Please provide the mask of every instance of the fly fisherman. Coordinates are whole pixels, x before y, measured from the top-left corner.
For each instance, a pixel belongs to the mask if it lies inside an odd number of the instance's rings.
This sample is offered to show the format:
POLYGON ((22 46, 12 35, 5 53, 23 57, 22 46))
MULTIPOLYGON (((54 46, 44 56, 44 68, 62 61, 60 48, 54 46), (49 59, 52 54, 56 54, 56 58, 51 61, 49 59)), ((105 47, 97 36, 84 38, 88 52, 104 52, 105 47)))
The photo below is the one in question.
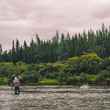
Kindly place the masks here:
POLYGON ((20 80, 18 76, 15 76, 13 80, 14 92, 15 90, 15 95, 19 95, 20 93, 20 80))

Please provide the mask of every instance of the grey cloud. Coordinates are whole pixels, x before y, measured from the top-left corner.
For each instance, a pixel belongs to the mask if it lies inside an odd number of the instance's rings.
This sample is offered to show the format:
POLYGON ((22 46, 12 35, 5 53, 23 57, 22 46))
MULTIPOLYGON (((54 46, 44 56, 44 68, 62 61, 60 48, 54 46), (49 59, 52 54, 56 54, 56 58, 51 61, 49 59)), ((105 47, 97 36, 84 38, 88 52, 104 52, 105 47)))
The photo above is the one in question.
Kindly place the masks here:
POLYGON ((95 8, 92 9, 92 16, 98 19, 104 19, 110 17, 110 1, 108 0, 94 0, 93 5, 91 5, 95 8))
MULTIPOLYGON (((59 30, 61 32, 68 32, 80 31, 86 28, 87 29, 93 24, 94 26, 98 23, 102 22, 102 20, 98 21, 95 19, 99 17, 98 16, 100 12, 103 13, 100 11, 100 7, 104 7, 97 5, 100 3, 96 3, 92 5, 91 4, 91 0, 83 0, 85 1, 77 0, 68 0, 70 1, 64 0, 30 0, 0 0, 0 39, 1 43, 5 44, 4 48, 9 48, 12 40, 13 39, 19 38, 20 40, 21 41, 25 39, 30 40, 36 32, 37 33, 41 36, 41 39, 50 39, 55 34, 56 30, 59 30), (99 8, 96 7, 98 6, 99 8), (6 44, 5 42, 6 40, 6 44)), ((95 0, 93 1, 98 1, 96 0, 95 0)), ((105 10, 110 10, 108 9, 107 9, 105 10)), ((108 20, 107 23, 109 22, 108 20)))

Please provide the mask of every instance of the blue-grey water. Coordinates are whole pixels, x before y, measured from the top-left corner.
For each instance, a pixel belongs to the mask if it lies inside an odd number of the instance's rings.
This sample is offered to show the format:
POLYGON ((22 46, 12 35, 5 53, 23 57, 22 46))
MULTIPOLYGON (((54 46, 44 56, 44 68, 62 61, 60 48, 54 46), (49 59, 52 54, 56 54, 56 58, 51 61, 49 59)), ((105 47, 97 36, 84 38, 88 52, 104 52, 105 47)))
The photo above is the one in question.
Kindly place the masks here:
POLYGON ((20 95, 18 96, 14 95, 13 89, 5 87, 0 89, 0 110, 110 110, 110 90, 109 88, 103 89, 105 88, 85 88, 85 89, 70 87, 32 87, 22 87, 22 91, 20 95))

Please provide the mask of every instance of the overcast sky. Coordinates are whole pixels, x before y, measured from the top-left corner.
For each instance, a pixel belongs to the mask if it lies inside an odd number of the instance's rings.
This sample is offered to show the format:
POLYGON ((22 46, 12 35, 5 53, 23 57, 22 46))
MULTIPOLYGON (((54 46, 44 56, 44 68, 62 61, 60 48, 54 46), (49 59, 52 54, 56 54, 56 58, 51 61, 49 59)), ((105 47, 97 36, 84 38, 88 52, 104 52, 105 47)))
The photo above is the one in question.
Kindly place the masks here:
POLYGON ((109 26, 110 22, 110 0, 0 0, 0 41, 5 49, 11 48, 11 44, 12 40, 16 39, 16 38, 20 40, 20 41, 24 40, 24 39, 28 41, 37 33, 40 35, 41 39, 49 39, 53 36, 55 35, 56 30, 59 30, 59 32, 72 32, 70 33, 77 32, 81 32, 82 30, 86 30, 90 28, 95 28, 93 29, 99 28, 102 23, 104 23, 109 26))

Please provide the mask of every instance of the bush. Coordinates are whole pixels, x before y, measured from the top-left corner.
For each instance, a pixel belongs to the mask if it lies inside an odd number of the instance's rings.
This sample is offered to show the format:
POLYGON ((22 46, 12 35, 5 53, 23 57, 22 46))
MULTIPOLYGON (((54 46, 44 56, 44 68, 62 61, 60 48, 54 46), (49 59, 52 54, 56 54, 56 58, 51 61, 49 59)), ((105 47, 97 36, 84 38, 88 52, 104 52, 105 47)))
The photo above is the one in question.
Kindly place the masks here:
POLYGON ((81 73, 80 76, 80 80, 81 84, 85 84, 88 83, 87 79, 87 75, 89 74, 85 73, 81 73))
POLYGON ((55 79, 44 79, 38 82, 40 83, 37 84, 44 85, 58 85, 60 83, 55 79))
POLYGON ((90 84, 95 84, 96 80, 97 80, 97 76, 95 75, 90 75, 86 73, 81 73, 80 76, 75 75, 67 78, 66 83, 69 85, 80 85, 89 83, 90 84))
POLYGON ((97 73, 99 70, 99 66, 98 68, 99 63, 103 60, 98 56, 96 55, 98 54, 93 53, 90 53, 80 56, 80 60, 79 67, 80 72, 93 73, 97 73))
POLYGON ((97 76, 95 75, 87 75, 86 79, 89 84, 95 84, 97 80, 97 76))
POLYGON ((30 83, 37 83, 38 82, 40 77, 39 73, 37 73, 37 72, 33 70, 34 71, 26 71, 23 75, 22 73, 22 77, 24 81, 24 82, 29 84, 30 83))
POLYGON ((5 77, 0 77, 0 85, 7 85, 8 83, 8 79, 5 77))
POLYGON ((97 76, 97 84, 102 85, 110 85, 110 71, 104 70, 100 72, 97 76))
POLYGON ((67 78, 66 84, 67 83, 69 85, 80 85, 80 77, 78 76, 75 76, 71 77, 67 78))
POLYGON ((87 81, 96 81, 97 79, 96 75, 87 75, 87 81))
POLYGON ((98 74, 97 79, 97 80, 102 81, 110 80, 110 72, 106 70, 104 70, 99 73, 101 74, 98 74))
POLYGON ((67 64, 59 63, 57 62, 53 64, 53 69, 54 67, 55 72, 61 72, 65 70, 68 66, 67 64))

